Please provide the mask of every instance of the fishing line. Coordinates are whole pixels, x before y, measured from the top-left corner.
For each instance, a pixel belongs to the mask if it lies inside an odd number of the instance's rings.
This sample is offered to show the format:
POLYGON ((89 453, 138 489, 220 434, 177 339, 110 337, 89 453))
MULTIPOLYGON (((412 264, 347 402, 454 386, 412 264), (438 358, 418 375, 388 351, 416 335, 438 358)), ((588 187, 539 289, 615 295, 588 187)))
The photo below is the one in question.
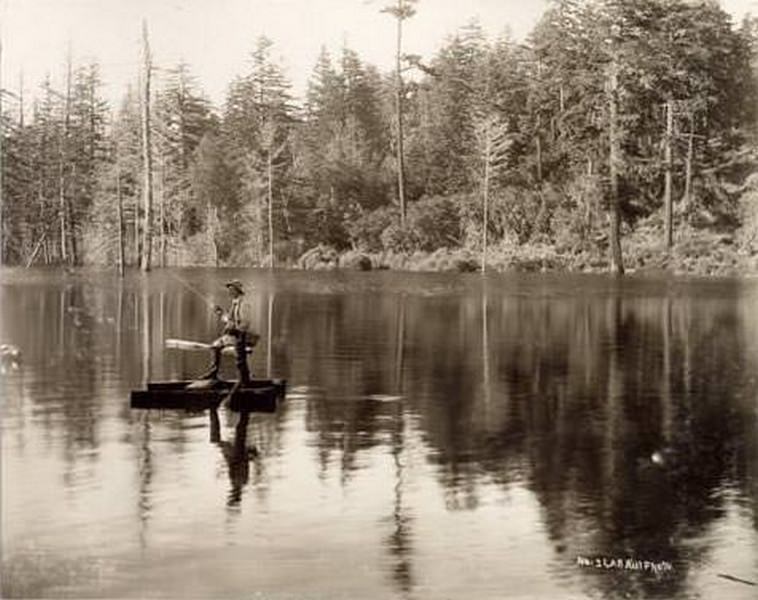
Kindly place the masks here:
POLYGON ((204 294, 195 287, 190 284, 189 282, 175 274, 176 273, 169 272, 169 275, 179 282, 183 287, 202 299, 210 307, 215 309, 217 305, 209 299, 207 295, 204 294))

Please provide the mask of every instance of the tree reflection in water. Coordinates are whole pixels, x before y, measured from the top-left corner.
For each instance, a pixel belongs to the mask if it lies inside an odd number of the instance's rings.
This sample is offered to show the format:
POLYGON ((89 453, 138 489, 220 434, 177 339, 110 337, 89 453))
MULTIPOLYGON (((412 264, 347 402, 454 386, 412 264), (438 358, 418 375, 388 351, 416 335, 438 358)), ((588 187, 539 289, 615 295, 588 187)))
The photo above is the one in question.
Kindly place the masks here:
MULTIPOLYGON (((554 303, 548 299, 525 302, 504 300, 497 319, 501 336, 491 358, 499 374, 490 391, 502 399, 500 418, 475 400, 465 401, 439 390, 446 399, 426 415, 442 482, 456 499, 462 495, 467 501, 452 503, 451 508, 475 508, 476 490, 485 471, 507 485, 526 458, 528 484, 541 502, 549 534, 561 559, 571 561, 580 555, 630 556, 648 560, 668 560, 676 566, 673 574, 661 579, 633 572, 617 572, 588 575, 591 586, 600 586, 605 596, 674 595, 684 589, 689 571, 701 567, 709 552, 705 530, 725 513, 725 490, 736 487, 746 490, 751 478, 745 476, 747 464, 755 460, 754 427, 750 404, 742 401, 731 378, 748 371, 728 305, 668 298, 654 301, 626 299, 619 293, 607 297, 554 303)), ((462 367, 455 372, 460 390, 476 386, 473 375, 462 367)))
MULTIPOLYGON (((394 469, 394 474, 392 523, 393 531, 384 542, 393 560, 392 575, 398 589, 406 595, 410 593, 415 583, 412 563, 413 553, 413 520, 404 501, 405 472, 404 474, 405 427, 404 416, 401 402, 394 402, 390 405, 394 408, 392 416, 391 447, 394 469)), ((395 343, 394 388, 399 398, 403 398, 403 381, 405 346, 405 295, 400 295, 398 302, 398 307, 395 343)))
MULTIPOLYGON (((698 298, 665 291, 651 297, 621 282, 611 289, 553 297, 549 294, 487 292, 478 297, 439 298, 382 296, 368 305, 359 299, 319 297, 319 318, 286 323, 303 340, 327 340, 328 347, 349 347, 356 336, 384 338, 392 313, 403 313, 402 344, 378 344, 370 352, 360 347, 336 369, 318 350, 306 354, 308 368, 318 372, 328 397, 307 407, 306 426, 314 433, 323 465, 330 453, 339 452, 344 485, 350 485, 350 472, 357 468, 356 454, 388 440, 396 463, 395 531, 385 544, 396 559, 396 577, 401 591, 412 587, 412 523, 402 502, 404 421, 411 418, 428 446, 427 460, 434 464, 450 510, 477 510, 481 488, 494 480, 506 490, 512 484, 526 485, 538 498, 547 532, 553 544, 557 569, 572 570, 577 556, 635 557, 643 560, 672 562, 674 571, 658 577, 635 571, 594 572, 573 570, 606 597, 684 594, 690 573, 703 569, 711 550, 707 529, 725 514, 728 490, 735 489, 755 503, 755 407, 743 375, 757 367, 745 350, 732 303, 720 296, 698 298), (392 408, 366 399, 378 389, 400 389, 403 401, 392 408), (348 402, 328 398, 330 392, 365 400, 348 402)), ((301 298, 295 300, 307 311, 314 308, 301 298)))

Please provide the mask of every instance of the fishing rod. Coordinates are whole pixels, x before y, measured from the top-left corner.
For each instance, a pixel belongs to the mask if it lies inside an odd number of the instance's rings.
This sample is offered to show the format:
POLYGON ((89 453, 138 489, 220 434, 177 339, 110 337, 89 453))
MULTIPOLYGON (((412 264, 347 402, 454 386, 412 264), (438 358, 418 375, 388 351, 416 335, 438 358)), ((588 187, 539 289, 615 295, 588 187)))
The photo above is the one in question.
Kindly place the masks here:
POLYGON ((217 304, 211 301, 208 296, 203 293, 183 278, 180 277, 174 273, 169 272, 169 276, 170 275, 186 289, 194 294, 200 298, 210 307, 214 310, 219 308, 217 304))

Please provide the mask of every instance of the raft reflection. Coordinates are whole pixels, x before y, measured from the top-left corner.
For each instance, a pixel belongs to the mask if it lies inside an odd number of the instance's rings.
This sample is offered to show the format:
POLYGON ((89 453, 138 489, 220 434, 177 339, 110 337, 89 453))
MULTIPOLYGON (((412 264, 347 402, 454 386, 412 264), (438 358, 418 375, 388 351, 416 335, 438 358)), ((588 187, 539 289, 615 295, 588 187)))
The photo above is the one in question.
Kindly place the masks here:
POLYGON ((231 488, 229 494, 227 505, 231 507, 237 505, 241 502, 244 486, 249 482, 250 462, 258 455, 256 447, 247 447, 247 433, 249 422, 250 412, 244 410, 239 412, 233 442, 225 441, 221 438, 221 431, 217 407, 213 407, 209 409, 210 425, 210 441, 219 447, 227 464, 231 488))

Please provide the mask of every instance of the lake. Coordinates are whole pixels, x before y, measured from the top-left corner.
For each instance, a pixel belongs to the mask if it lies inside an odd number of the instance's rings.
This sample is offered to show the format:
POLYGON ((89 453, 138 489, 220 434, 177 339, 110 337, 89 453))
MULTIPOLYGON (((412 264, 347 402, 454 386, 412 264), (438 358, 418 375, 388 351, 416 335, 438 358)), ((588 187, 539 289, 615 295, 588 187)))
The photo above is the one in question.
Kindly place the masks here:
MULTIPOLYGON (((285 600, 350 598, 755 598, 758 575, 758 281, 612 278, 597 276, 278 272, 187 269, 128 274, 123 280, 107 271, 0 270, 0 343, 13 343, 24 353, 19 364, 2 363, 2 596, 33 598, 268 598, 285 600), (193 378, 208 366, 206 353, 164 348, 165 338, 210 341, 219 328, 203 297, 224 303, 223 282, 232 277, 245 282, 259 341, 251 360, 254 375, 287 378, 287 398, 275 414, 253 413, 246 424, 222 405, 217 413, 131 410, 129 392, 155 380, 193 378)), ((234 376, 234 360, 227 358, 223 373, 234 376)))

